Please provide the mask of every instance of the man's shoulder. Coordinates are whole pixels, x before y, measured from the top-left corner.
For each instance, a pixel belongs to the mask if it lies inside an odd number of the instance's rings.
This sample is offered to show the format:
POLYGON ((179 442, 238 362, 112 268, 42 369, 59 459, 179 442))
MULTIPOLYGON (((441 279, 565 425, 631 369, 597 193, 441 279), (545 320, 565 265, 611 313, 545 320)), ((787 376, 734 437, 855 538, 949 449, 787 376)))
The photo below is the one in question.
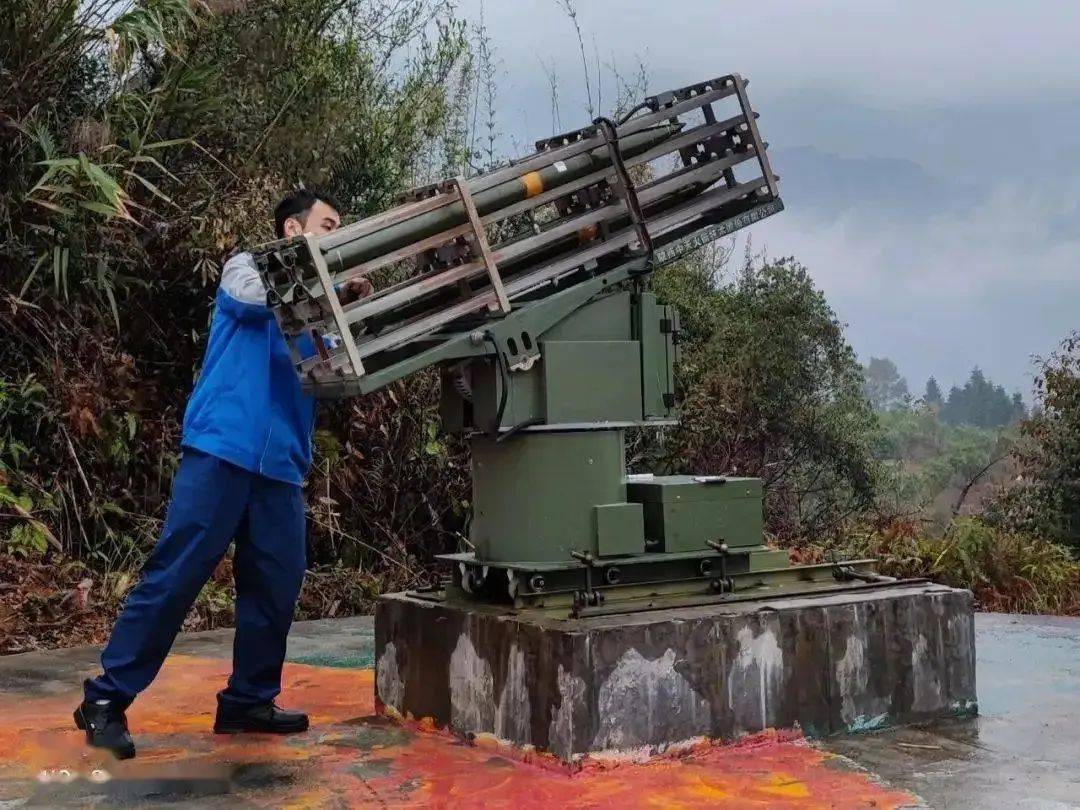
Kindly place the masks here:
POLYGON ((221 274, 223 278, 228 273, 246 270, 251 270, 257 272, 257 266, 253 254, 248 251, 237 251, 232 253, 227 257, 222 265, 221 274))
POLYGON ((266 291, 253 255, 249 252, 241 251, 230 256, 222 266, 219 285, 219 289, 234 299, 246 303, 265 305, 266 297, 266 291))

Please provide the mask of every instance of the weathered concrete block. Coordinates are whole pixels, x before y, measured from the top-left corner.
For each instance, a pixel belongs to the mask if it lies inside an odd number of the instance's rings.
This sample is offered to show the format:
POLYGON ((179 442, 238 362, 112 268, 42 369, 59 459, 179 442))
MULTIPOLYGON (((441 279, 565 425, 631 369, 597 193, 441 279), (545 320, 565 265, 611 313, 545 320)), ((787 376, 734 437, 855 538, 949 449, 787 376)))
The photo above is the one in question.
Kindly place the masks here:
POLYGON ((399 713, 430 718, 461 733, 488 733, 515 743, 532 745, 568 760, 589 751, 658 747, 703 736, 730 739, 767 728, 799 727, 816 736, 976 711, 973 603, 969 592, 929 583, 823 596, 787 598, 571 620, 527 617, 490 606, 456 606, 395 593, 382 598, 375 615, 378 700, 399 713))

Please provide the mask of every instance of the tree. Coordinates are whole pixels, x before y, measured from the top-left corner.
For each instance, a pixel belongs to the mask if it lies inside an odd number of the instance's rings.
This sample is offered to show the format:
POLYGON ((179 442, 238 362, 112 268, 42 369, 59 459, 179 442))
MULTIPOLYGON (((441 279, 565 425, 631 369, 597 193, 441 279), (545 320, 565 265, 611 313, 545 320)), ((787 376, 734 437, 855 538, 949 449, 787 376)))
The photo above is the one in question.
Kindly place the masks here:
POLYGON ((1014 486, 1005 491, 989 511, 990 518, 1011 528, 1022 530, 1039 537, 1062 542, 1080 551, 1080 332, 1072 332, 1052 355, 1037 360, 1038 371, 1035 381, 1037 411, 1021 425, 1021 438, 1013 453, 1023 473, 1014 486))
POLYGON ((907 407, 911 400, 906 380, 901 376, 895 363, 890 359, 873 357, 863 371, 865 380, 864 389, 873 409, 877 411, 886 411, 907 407))
POLYGON ((1013 423, 1024 416, 1025 411, 1019 393, 1010 398, 1002 386, 993 384, 979 368, 975 367, 963 388, 952 387, 947 400, 941 409, 940 415, 943 421, 952 424, 964 424, 987 428, 1002 427, 1013 423))
POLYGON ((924 404, 934 408, 939 408, 943 404, 942 393, 938 383, 932 375, 927 381, 923 398, 924 404))
POLYGON ((729 473, 761 477, 765 482, 767 527, 773 534, 796 542, 808 538, 823 540, 840 535, 847 520, 869 508, 873 501, 877 469, 871 448, 876 420, 863 391, 863 372, 831 307, 803 267, 791 258, 755 266, 748 263, 735 279, 723 279, 726 254, 714 251, 658 272, 654 285, 664 301, 678 306, 684 328, 679 376, 682 406, 680 424, 659 442, 643 466, 680 472, 729 473))

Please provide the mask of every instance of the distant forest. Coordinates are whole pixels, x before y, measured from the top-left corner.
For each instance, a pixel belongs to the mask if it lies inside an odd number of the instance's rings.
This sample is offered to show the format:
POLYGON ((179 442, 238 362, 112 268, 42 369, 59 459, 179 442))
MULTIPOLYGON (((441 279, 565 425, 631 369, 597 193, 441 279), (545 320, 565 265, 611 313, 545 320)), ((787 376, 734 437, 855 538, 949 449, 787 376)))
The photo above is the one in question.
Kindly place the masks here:
POLYGON ((895 363, 887 358, 872 357, 864 368, 865 392, 874 410, 884 412, 924 407, 934 410, 942 422, 953 425, 967 425, 984 428, 998 428, 1016 424, 1029 415, 1019 391, 1009 395, 1003 386, 995 384, 976 365, 963 387, 951 386, 947 396, 943 395, 940 385, 933 375, 928 379, 921 398, 910 393, 907 381, 900 373, 895 363))

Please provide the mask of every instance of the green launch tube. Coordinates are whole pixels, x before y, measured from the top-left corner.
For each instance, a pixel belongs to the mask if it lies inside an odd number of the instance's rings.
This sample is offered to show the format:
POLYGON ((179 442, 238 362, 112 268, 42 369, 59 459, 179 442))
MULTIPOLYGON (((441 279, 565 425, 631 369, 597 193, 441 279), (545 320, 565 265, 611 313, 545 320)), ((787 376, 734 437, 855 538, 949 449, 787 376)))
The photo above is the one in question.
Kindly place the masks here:
MULTIPOLYGON (((591 242, 599 236, 596 228, 590 228, 550 243, 499 265, 504 281, 509 281, 519 274, 568 254, 573 250, 591 242)), ((365 319, 365 327, 377 333, 440 306, 447 305, 460 295, 458 288, 441 288, 392 311, 379 314, 365 319)), ((708 183, 692 183, 643 206, 643 211, 648 218, 657 216, 695 197, 708 187, 708 183)), ((630 224, 629 216, 623 215, 612 220, 609 224, 612 231, 618 232, 630 224)), ((471 284, 478 289, 486 283, 486 278, 477 277, 471 284)))
MULTIPOLYGON (((347 229, 324 238, 321 243, 324 256, 331 274, 340 273, 405 246, 465 223, 468 219, 461 202, 453 203, 362 236, 350 237, 347 229)), ((479 216, 483 216, 610 166, 611 162, 609 150, 604 146, 574 156, 476 193, 473 197, 479 216)), ((647 151, 680 131, 681 125, 668 124, 631 134, 619 140, 620 149, 624 157, 632 157, 647 151)))

